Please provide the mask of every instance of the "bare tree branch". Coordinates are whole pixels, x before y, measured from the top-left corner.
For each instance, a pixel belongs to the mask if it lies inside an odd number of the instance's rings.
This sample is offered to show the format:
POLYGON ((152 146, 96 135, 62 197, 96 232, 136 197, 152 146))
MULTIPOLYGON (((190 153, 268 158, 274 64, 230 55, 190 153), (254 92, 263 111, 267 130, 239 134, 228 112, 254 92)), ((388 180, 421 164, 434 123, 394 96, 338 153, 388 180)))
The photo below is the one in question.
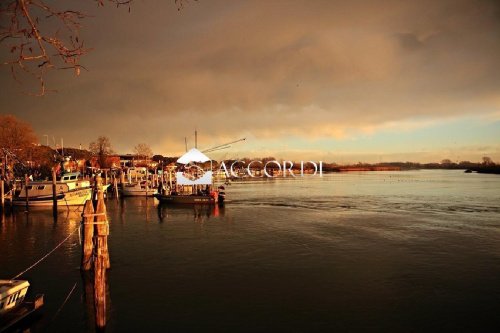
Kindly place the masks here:
MULTIPOLYGON (((82 25, 81 23, 88 15, 81 11, 73 9, 59 9, 52 5, 47 5, 44 0, 2 0, 0 4, 0 45, 9 51, 10 57, 6 60, 1 60, 0 64, 10 67, 12 78, 22 85, 21 74, 39 82, 39 89, 35 96, 44 96, 48 91, 45 85, 45 74, 51 69, 72 69, 78 77, 83 67, 80 63, 80 58, 92 50, 84 46, 84 42, 79 37, 79 32, 82 25), (54 33, 49 27, 56 28, 54 33)), ((93 0, 100 6, 104 6, 106 2, 118 6, 128 6, 129 13, 133 0, 93 0)), ((174 0, 179 11, 188 0, 174 0)))

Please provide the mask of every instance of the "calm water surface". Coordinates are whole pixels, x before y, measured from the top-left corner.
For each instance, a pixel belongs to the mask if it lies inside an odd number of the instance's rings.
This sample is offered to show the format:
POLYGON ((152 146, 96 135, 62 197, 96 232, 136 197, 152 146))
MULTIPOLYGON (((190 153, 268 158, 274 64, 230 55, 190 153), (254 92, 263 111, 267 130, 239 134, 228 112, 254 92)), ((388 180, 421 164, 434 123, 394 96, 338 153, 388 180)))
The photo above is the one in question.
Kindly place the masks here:
MULTIPOLYGON (((323 177, 235 183, 227 187, 228 201, 224 208, 162 207, 153 199, 133 198, 107 201, 111 235, 109 241, 112 267, 108 276, 108 322, 106 331, 246 331, 250 332, 359 331, 471 331, 492 332, 500 330, 500 175, 465 174, 461 171, 411 171, 328 174, 323 177)), ((46 303, 43 317, 31 325, 31 331, 95 332, 92 303, 85 296, 85 283, 79 270, 80 250, 78 234, 76 233, 46 260, 23 276, 32 284, 30 294, 45 293, 46 303), (76 284, 74 291, 63 307, 66 296, 76 284)), ((60 210, 55 222, 50 210, 32 209, 28 215, 21 209, 2 217, 0 228, 0 278, 11 278, 50 250, 78 226, 81 212, 60 210)))

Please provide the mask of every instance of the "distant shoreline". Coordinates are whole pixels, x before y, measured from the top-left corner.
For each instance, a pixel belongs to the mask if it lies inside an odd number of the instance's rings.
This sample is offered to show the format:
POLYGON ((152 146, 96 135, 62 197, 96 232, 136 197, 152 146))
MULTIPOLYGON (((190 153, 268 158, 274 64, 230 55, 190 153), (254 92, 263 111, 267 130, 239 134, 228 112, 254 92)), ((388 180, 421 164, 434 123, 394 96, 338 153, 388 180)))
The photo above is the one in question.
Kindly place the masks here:
POLYGON ((470 167, 470 168, 454 166, 455 167, 442 167, 444 166, 437 167, 433 166, 431 167, 427 167, 423 166, 417 167, 391 166, 365 165, 360 166, 345 166, 327 167, 322 170, 328 172, 350 172, 373 171, 397 171, 420 170, 434 170, 438 169, 445 170, 463 170, 468 173, 472 172, 488 174, 500 174, 500 165, 490 166, 482 166, 470 167))

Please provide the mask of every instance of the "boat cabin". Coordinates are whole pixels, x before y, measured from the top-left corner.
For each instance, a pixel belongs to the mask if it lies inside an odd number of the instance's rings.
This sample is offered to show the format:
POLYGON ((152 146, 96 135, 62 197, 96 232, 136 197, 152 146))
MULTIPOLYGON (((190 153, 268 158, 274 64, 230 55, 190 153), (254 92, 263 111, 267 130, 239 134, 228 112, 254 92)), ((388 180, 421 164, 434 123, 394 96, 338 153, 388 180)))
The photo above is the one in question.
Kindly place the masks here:
MULTIPOLYGON (((78 179, 80 172, 74 172, 70 173, 64 173, 56 182, 56 190, 58 194, 74 191, 85 188, 90 188, 90 181, 86 180, 78 179)), ((52 181, 32 181, 27 183, 27 187, 24 183, 19 191, 18 198, 25 198, 27 192, 29 198, 49 196, 52 196, 52 181)))
POLYGON ((64 173, 58 180, 62 182, 74 181, 78 180, 78 178, 80 174, 79 172, 72 172, 70 173, 64 173))
POLYGON ((24 299, 27 292, 29 286, 29 282, 24 280, 0 280, 0 316, 22 303, 24 299))

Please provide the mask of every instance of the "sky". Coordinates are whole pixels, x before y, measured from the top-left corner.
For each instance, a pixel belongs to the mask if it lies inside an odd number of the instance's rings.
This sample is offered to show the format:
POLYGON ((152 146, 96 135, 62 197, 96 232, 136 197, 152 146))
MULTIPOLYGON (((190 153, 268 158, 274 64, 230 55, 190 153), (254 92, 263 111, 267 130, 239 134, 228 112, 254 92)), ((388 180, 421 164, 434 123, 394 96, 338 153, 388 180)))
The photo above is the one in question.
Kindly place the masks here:
POLYGON ((215 159, 270 156, 292 160, 320 160, 339 163, 404 161, 438 162, 443 159, 479 161, 483 155, 500 162, 500 3, 496 1, 445 0, 441 1, 280 1, 229 1, 203 0, 187 2, 179 11, 173 1, 158 0, 134 1, 131 8, 97 7, 94 1, 60 1, 53 6, 83 10, 92 16, 83 21, 81 36, 92 51, 81 60, 86 69, 79 77, 68 71, 51 71, 46 84, 58 91, 40 98, 23 94, 30 83, 19 86, 13 81, 8 68, 0 68, 0 113, 14 115, 32 124, 42 143, 64 140, 64 146, 85 147, 99 135, 108 135, 116 152, 129 153, 137 143, 148 143, 155 153, 170 156, 184 153, 184 138, 194 147, 194 129, 198 130, 198 147, 203 149, 245 137, 246 141, 209 156, 215 159))

